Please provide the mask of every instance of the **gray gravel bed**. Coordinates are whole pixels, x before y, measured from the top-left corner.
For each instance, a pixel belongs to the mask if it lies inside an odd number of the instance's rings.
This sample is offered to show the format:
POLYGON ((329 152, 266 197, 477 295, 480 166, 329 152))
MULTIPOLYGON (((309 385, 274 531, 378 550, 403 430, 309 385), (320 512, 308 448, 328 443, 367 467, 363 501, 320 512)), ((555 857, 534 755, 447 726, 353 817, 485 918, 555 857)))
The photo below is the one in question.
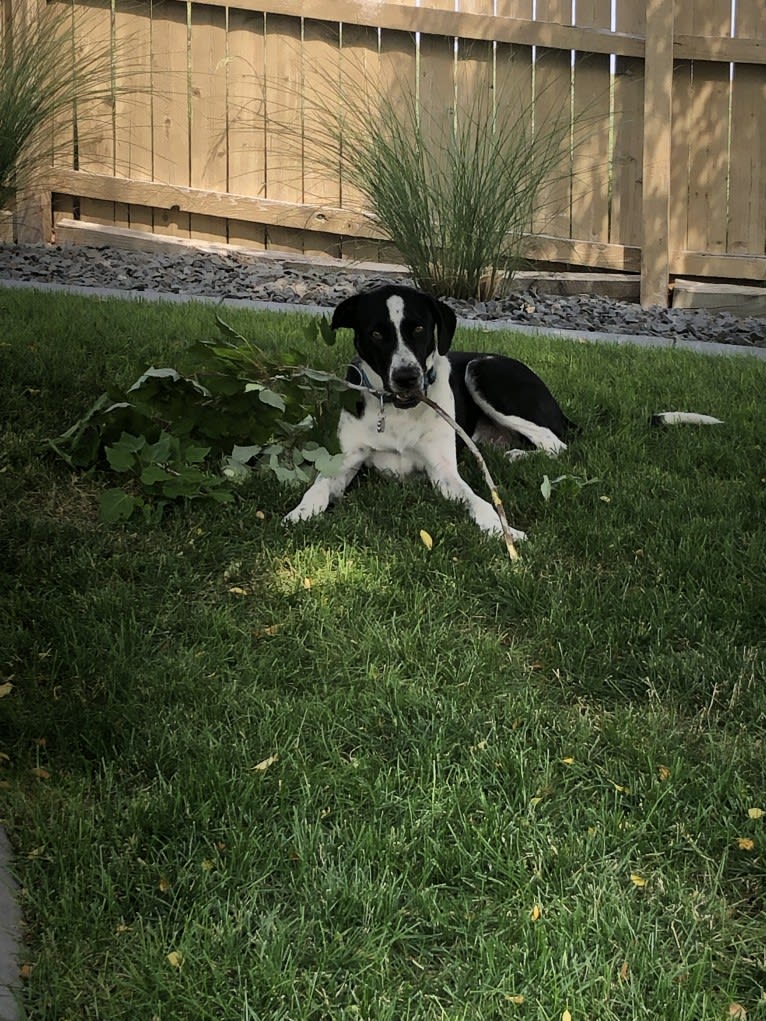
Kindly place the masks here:
MULTIPOLYGON (((379 276, 350 267, 339 270, 326 267, 298 268, 271 258, 267 260, 237 252, 216 254, 204 252, 150 253, 129 251, 109 246, 57 246, 0 244, 0 279, 159 292, 331 307, 364 287, 391 280, 410 283, 408 276, 379 276)), ((448 301, 462 318, 482 322, 506 320, 523 326, 625 335, 659 336, 672 341, 688 340, 766 348, 766 318, 738 317, 728 312, 659 308, 642 309, 639 304, 589 295, 559 296, 527 291, 514 292, 500 299, 485 301, 448 301)))

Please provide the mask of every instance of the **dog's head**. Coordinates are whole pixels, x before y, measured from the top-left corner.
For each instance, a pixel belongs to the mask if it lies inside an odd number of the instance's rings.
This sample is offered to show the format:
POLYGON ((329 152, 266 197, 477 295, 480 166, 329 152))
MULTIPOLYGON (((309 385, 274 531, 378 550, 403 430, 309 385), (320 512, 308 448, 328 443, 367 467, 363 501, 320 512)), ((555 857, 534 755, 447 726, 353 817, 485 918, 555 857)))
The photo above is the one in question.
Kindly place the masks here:
POLYGON ((349 328, 354 331, 354 342, 358 354, 380 379, 384 389, 403 398, 424 392, 426 378, 434 365, 434 359, 448 351, 456 328, 456 316, 450 307, 425 293, 402 285, 388 284, 351 296, 339 304, 334 312, 331 324, 332 329, 349 328))

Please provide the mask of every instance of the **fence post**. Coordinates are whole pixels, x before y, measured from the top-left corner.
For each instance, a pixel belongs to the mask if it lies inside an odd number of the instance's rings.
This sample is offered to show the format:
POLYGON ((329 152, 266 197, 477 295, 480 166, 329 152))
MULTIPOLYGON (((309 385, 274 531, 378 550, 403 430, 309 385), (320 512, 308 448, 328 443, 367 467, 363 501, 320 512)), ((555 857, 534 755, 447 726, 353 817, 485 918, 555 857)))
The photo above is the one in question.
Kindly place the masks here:
MULTIPOLYGON (((49 188, 46 189, 45 169, 41 167, 39 178, 36 169, 28 185, 18 189, 15 199, 15 230, 16 240, 21 243, 49 243, 52 239, 52 215, 51 206, 52 196, 49 188)), ((12 15, 11 30, 19 24, 23 24, 34 32, 46 8, 46 0, 21 0, 18 6, 14 3, 16 14, 12 15)))
POLYGON ((644 307, 654 305, 668 306, 670 253, 669 248, 670 176, 674 25, 674 0, 647 0, 644 90, 643 191, 643 231, 641 257, 641 303, 644 307))

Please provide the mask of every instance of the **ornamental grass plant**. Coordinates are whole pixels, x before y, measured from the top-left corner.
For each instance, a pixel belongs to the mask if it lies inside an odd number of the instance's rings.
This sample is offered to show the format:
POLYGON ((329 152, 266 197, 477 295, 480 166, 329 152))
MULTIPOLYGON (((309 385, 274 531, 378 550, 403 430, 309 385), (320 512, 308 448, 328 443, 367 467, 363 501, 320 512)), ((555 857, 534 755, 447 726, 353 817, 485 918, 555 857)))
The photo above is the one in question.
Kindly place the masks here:
POLYGON ((32 184, 36 171, 48 164, 56 151, 65 148, 71 151, 76 164, 78 147, 84 140, 73 127, 81 105, 113 100, 116 93, 129 90, 125 80, 132 72, 125 62, 117 61, 116 54, 127 49, 130 40, 124 40, 113 53, 87 45, 89 31, 100 11, 75 12, 69 3, 45 3, 33 17, 32 6, 14 2, 0 32, 0 209, 8 204, 19 189, 32 184), (55 121, 60 129, 68 121, 70 130, 52 131, 55 121), (71 56, 76 47, 76 60, 71 56))
MULTIPOLYGON (((530 229, 558 211, 556 195, 568 197, 572 156, 587 134, 587 114, 575 123, 568 103, 557 104, 552 98, 561 82, 534 64, 526 69, 527 77, 507 77, 499 59, 488 64, 458 92, 454 79, 458 64, 453 65, 451 86, 443 96, 423 96, 416 84, 399 80, 396 69, 380 76, 348 56, 345 74, 333 76, 311 66, 313 93, 302 95, 301 150, 304 166, 342 177, 344 207, 368 213, 379 232, 390 240, 418 286, 435 295, 465 299, 494 297, 524 262, 523 239, 530 229)), ((296 147, 294 114, 270 109, 268 131, 284 139, 286 151, 296 147)))
POLYGON ((352 104, 342 123, 342 165, 345 175, 366 198, 371 212, 401 253, 417 285, 435 295, 467 299, 494 295, 503 280, 523 264, 522 241, 542 203, 543 186, 557 175, 566 156, 565 141, 570 122, 561 115, 536 131, 532 128, 531 110, 508 101, 493 107, 491 92, 477 90, 459 114, 448 106, 437 116, 423 114, 412 95, 380 96, 375 116, 361 104, 352 104))

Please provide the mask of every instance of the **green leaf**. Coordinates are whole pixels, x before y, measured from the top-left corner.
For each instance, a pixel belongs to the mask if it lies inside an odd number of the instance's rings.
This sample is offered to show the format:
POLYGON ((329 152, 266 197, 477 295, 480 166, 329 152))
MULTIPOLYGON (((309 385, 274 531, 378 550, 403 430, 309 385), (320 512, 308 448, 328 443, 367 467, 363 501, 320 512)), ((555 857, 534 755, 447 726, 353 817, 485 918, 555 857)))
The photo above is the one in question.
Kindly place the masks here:
POLYGON ((315 467, 323 476, 332 476, 338 473, 343 466, 345 459, 345 455, 341 453, 333 454, 322 448, 320 456, 315 459, 315 467))
POLYGON ((136 454, 145 444, 144 437, 134 437, 123 432, 121 439, 114 444, 106 448, 105 453, 110 466, 115 472, 124 473, 134 470, 136 464, 136 454))
POLYGON ((284 412, 286 409, 286 405, 284 399, 280 394, 268 389, 261 389, 258 394, 259 400, 264 404, 284 412))
POLYGON ((150 464, 142 470, 140 477, 141 484, 149 487, 162 483, 173 477, 168 471, 156 464, 150 464))
POLYGON ((144 502, 120 489, 112 489, 101 495, 100 506, 101 520, 107 523, 114 523, 129 520, 137 506, 141 506, 144 502))
POLYGON ((205 447, 189 444, 182 449, 182 458, 188 463, 193 464, 202 463, 209 454, 211 449, 209 446, 205 447))
POLYGON ((551 481, 548 475, 544 475, 540 488, 544 500, 549 502, 552 492, 552 486, 551 481))
POLYGON ((142 454, 142 461, 146 464, 157 463, 162 464, 168 462, 171 458, 178 443, 174 436, 167 432, 163 432, 160 437, 155 443, 147 445, 142 454))

